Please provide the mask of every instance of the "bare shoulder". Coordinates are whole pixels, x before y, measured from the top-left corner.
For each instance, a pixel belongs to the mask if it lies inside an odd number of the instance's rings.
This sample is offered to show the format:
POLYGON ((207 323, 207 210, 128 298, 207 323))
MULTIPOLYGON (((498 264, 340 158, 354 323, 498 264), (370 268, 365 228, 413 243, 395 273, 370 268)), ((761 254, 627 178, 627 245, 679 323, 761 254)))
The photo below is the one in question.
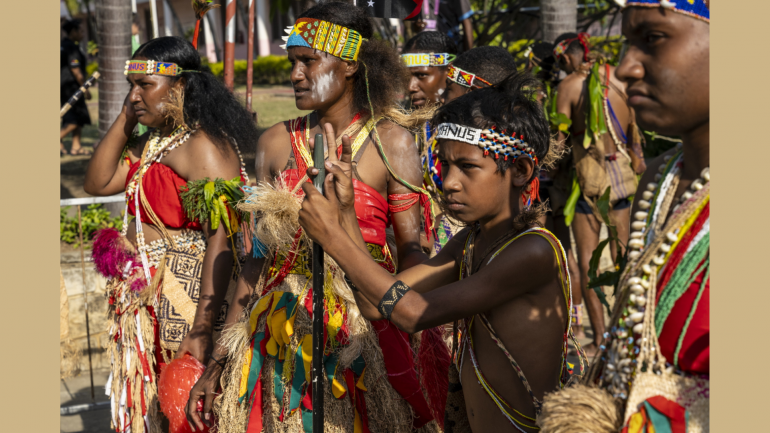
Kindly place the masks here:
POLYGON ((289 125, 289 121, 283 121, 278 123, 277 123, 266 130, 261 134, 257 144, 258 150, 270 148, 276 146, 285 145, 288 141, 290 137, 289 125))
POLYGON ((570 95, 571 94, 579 94, 582 90, 585 79, 584 75, 576 73, 572 73, 559 83, 557 89, 560 94, 570 95))
POLYGON ((215 143, 210 136, 201 130, 196 130, 190 137, 185 144, 190 156, 195 160, 202 158, 208 159, 227 160, 233 147, 228 143, 215 143))
POLYGON ((383 119, 376 124, 377 131, 383 142, 383 147, 387 149, 400 146, 402 147, 406 144, 413 144, 413 136, 408 130, 388 119, 383 119))
POLYGON ((186 152, 188 156, 188 179, 193 180, 206 177, 231 179, 238 176, 239 170, 239 164, 236 152, 230 143, 216 143, 204 131, 198 130, 191 136, 185 144, 186 152))
POLYGON ((486 267, 496 275, 495 279, 510 285, 511 280, 525 282, 532 289, 544 286, 558 276, 556 253, 554 246, 544 237, 531 232, 521 236, 505 248, 493 259, 486 259, 488 263, 486 267))

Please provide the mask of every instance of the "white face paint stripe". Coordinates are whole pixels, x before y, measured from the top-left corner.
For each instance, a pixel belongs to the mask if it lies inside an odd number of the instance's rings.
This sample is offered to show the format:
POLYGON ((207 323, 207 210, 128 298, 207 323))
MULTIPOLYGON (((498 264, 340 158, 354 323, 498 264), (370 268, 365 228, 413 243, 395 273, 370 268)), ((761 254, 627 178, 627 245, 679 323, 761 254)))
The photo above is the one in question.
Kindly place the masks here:
POLYGON ((328 99, 331 87, 334 79, 332 71, 322 74, 318 77, 316 81, 311 87, 311 91, 316 98, 322 101, 326 101, 328 99))

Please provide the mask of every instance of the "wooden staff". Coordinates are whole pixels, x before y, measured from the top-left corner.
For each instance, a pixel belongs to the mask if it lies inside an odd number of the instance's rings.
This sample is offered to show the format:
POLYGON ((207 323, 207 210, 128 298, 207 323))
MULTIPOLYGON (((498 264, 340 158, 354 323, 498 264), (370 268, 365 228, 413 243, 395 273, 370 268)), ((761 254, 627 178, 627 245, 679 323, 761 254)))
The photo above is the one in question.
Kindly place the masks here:
POLYGON ((83 95, 93 84, 100 76, 99 72, 97 70, 69 99, 62 107, 60 113, 60 118, 64 116, 71 108, 83 95))
MULTIPOLYGON (((323 380, 324 374, 323 363, 324 345, 324 251, 320 244, 313 242, 312 263, 313 311, 313 330, 312 375, 313 433, 320 433, 324 431, 324 410, 323 406, 324 390, 324 384, 323 380)), ((315 134, 314 167, 320 171, 313 179, 314 186, 323 194, 324 190, 325 169, 324 164, 324 146, 322 134, 315 134)))

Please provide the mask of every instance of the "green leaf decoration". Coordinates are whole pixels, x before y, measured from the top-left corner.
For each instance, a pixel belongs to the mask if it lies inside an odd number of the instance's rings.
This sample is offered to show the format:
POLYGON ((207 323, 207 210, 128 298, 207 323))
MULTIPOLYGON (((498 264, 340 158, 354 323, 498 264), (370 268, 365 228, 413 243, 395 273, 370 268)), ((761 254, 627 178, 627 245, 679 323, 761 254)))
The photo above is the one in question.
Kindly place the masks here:
POLYGON ((605 120, 604 121, 603 103, 605 86, 601 83, 601 79, 599 73, 600 62, 596 62, 592 68, 589 78, 588 90, 589 94, 589 116, 583 144, 585 148, 588 148, 593 140, 598 140, 604 134, 608 132, 605 120))
POLYGON ((223 219, 230 235, 234 230, 238 230, 238 225, 231 222, 231 218, 236 221, 248 218, 246 214, 237 210, 234 206, 245 196, 241 189, 243 185, 239 177, 231 180, 224 180, 220 178, 211 181, 207 178, 198 180, 189 182, 180 188, 180 196, 184 208, 189 219, 203 223, 210 220, 213 231, 217 229, 223 219))
POLYGON ((602 303, 609 310, 609 305, 606 300, 606 296, 602 290, 601 285, 592 285, 592 283, 598 279, 597 275, 601 257, 604 250, 610 241, 609 237, 599 242, 596 249, 595 249, 589 262, 589 268, 588 272, 589 282, 588 287, 594 290, 602 303))
POLYGON ((214 182, 207 182, 204 187, 204 199, 208 202, 210 203, 212 201, 215 189, 215 185, 214 182))
POLYGON ((572 176, 573 181, 571 193, 566 202, 565 207, 563 212, 565 217, 565 224, 569 227, 574 219, 575 214, 576 204, 581 194, 581 191, 574 172, 573 171, 572 176))

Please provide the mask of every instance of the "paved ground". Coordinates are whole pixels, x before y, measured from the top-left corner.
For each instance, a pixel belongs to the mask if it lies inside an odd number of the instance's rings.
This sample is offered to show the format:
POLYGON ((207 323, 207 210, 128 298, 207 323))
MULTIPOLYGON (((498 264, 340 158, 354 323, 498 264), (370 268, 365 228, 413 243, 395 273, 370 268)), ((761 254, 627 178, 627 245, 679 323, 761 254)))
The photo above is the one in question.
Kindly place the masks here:
MULTIPOLYGON (((70 415, 60 416, 60 432, 65 433, 76 432, 99 433, 106 433, 113 432, 110 428, 110 412, 108 404, 92 410, 70 415)), ((89 373, 87 368, 78 376, 61 381, 60 393, 61 401, 61 406, 71 406, 92 403, 89 373)), ((96 403, 109 401, 104 393, 104 389, 109 373, 105 370, 95 370, 94 375, 94 391, 96 403)))

